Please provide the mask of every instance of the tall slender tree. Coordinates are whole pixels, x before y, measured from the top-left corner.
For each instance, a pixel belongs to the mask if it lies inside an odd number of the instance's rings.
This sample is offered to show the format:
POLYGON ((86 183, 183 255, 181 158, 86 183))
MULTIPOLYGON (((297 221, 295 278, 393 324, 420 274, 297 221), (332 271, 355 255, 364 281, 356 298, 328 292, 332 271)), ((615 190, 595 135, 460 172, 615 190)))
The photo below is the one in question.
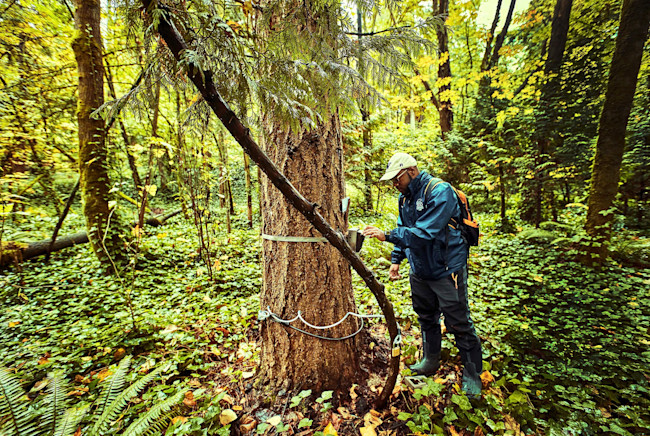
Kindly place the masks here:
POLYGON ((79 146, 79 166, 81 194, 83 202, 83 209, 90 242, 95 253, 107 272, 115 272, 114 268, 123 256, 123 245, 119 236, 118 221, 116 213, 112 216, 109 204, 109 195, 110 185, 108 171, 107 152, 105 142, 105 127, 103 118, 91 115, 104 103, 103 88, 104 69, 102 59, 102 45, 100 25, 100 0, 75 0, 75 22, 76 34, 72 44, 77 63, 79 80, 78 89, 78 109, 77 113, 79 146))
POLYGON ((636 88, 637 79, 650 24, 650 3, 646 0, 624 0, 621 11, 620 23, 616 40, 616 45, 611 65, 605 102, 600 119, 598 138, 594 160, 589 195, 587 219, 585 226, 587 233, 595 239, 589 252, 599 260, 604 259, 608 252, 606 243, 609 239, 612 215, 610 209, 617 193, 622 159, 625 146, 625 134, 636 88))

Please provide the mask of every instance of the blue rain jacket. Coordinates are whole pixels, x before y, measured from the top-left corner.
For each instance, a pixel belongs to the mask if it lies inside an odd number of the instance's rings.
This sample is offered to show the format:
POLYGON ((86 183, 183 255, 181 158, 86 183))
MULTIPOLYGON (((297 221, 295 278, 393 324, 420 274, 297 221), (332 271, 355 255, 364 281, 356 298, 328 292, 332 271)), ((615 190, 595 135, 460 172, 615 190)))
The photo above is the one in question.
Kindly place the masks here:
POLYGON ((394 244, 391 260, 393 264, 400 264, 404 258, 408 258, 412 273, 420 278, 437 280, 459 270, 467 261, 469 248, 462 238, 460 231, 449 225, 451 217, 458 219, 462 215, 456 195, 450 184, 445 182, 439 183, 433 189, 434 180, 425 194, 426 185, 432 180, 432 176, 423 171, 408 184, 408 193, 399 195, 399 216, 396 228, 386 233, 386 240, 394 244))

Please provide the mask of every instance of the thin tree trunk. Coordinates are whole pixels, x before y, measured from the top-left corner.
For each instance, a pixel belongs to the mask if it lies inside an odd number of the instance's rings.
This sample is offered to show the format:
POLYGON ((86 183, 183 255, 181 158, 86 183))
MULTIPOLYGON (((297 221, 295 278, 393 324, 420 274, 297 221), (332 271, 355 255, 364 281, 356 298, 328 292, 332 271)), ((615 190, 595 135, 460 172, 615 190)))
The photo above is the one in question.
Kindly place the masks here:
POLYGON ((246 185, 247 209, 248 227, 252 229, 253 227, 253 221, 252 192, 252 188, 250 166, 250 160, 247 153, 243 153, 244 160, 244 164, 246 185))
POLYGON ((488 34, 488 38, 486 42, 486 45, 480 68, 480 71, 483 72, 487 71, 491 68, 490 63, 490 55, 492 47, 492 43, 498 22, 499 21, 500 11, 502 4, 502 0, 498 0, 497 6, 495 11, 495 15, 492 23, 490 31, 488 34))
POLYGON ((497 64, 500 56, 499 52, 503 45, 511 22, 515 6, 516 0, 511 0, 510 6, 502 29, 496 39, 489 65, 490 68, 494 68, 497 64))
POLYGON ((540 110, 540 119, 538 119, 537 137, 537 153, 536 160, 538 164, 535 172, 534 205, 534 224, 538 228, 542 220, 542 204, 545 193, 545 182, 548 177, 548 171, 544 165, 553 153, 553 138, 555 134, 555 126, 556 110, 554 109, 556 97, 560 86, 560 70, 562 65, 564 52, 568 35, 570 15, 573 0, 557 0, 554 10, 554 14, 552 22, 548 53, 544 68, 546 79, 542 87, 539 106, 540 110))
MULTIPOLYGON (((127 157, 128 164, 131 171, 135 191, 138 192, 142 185, 138 171, 135 157, 131 152, 130 148, 131 144, 131 140, 129 137, 123 122, 121 118, 118 118, 120 114, 116 114, 114 118, 117 118, 124 145, 124 150, 127 157)), ((105 62, 106 66, 105 70, 105 74, 111 98, 116 99, 117 95, 115 89, 110 65, 107 58, 105 58, 105 62)), ((107 132, 110 127, 107 124, 107 132)))
MULTIPOLYGON (((443 26, 437 30, 438 48, 439 56, 445 61, 438 64, 438 80, 441 84, 438 88, 438 100, 440 103, 440 124, 442 139, 446 140, 448 133, 452 131, 453 125, 453 109, 450 95, 452 74, 451 69, 450 54, 448 46, 448 34, 446 26, 443 26)), ((449 0, 434 0, 434 4, 438 2, 437 10, 439 15, 443 16, 445 23, 449 14, 449 0)), ((460 181, 456 179, 449 181, 456 184, 460 181)), ((452 154, 455 154, 455 150, 452 150, 452 154)))
POLYGON ((97 257, 107 272, 112 273, 117 262, 123 258, 122 245, 116 228, 117 216, 113 217, 113 224, 109 223, 110 208, 108 203, 110 185, 107 168, 107 151, 105 147, 104 119, 91 116, 92 112, 99 108, 103 103, 103 66, 101 49, 100 18, 100 0, 76 0, 75 22, 76 36, 72 44, 78 67, 79 81, 78 126, 79 148, 80 185, 83 209, 91 245, 97 257))
POLYGON ((79 178, 73 188, 67 200, 64 208, 55 227, 51 238, 51 242, 46 255, 46 261, 49 260, 51 251, 57 238, 58 233, 70 209, 79 188, 80 183, 79 178))
POLYGON ((503 166, 502 168, 503 163, 499 163, 498 169, 499 173, 499 180, 500 202, 500 215, 502 222, 506 220, 506 193, 503 166))
MULTIPOLYGON (((594 238, 595 242, 592 246, 590 254, 596 255, 597 260, 603 261, 607 254, 607 242, 610 236, 611 213, 606 213, 612 207, 617 191, 624 148, 627 124, 632 105, 642 58, 644 44, 647 38, 650 21, 650 3, 646 0, 624 0, 621 13, 621 18, 616 41, 616 45, 610 69, 607 91, 599 125, 599 135, 596 147, 590 187, 587 218, 585 228, 588 234, 594 238)), ((592 259, 585 259, 590 263, 592 259)))

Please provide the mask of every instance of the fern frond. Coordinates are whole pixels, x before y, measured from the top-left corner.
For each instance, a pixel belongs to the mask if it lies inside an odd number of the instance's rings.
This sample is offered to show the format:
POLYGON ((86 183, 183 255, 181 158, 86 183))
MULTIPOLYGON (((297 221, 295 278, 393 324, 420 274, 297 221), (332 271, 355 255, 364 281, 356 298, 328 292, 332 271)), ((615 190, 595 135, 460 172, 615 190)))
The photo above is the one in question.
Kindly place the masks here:
POLYGON ((26 394, 18 380, 18 378, 5 368, 0 368, 0 434, 9 436, 13 435, 32 434, 36 433, 37 429, 35 423, 31 422, 30 415, 28 409, 28 403, 21 398, 26 394))
POLYGON ((165 414, 149 427, 141 436, 153 436, 162 435, 165 433, 165 429, 171 425, 175 417, 180 416, 184 407, 182 404, 179 406, 171 407, 173 408, 169 412, 165 414))
POLYGON ((63 415, 57 422, 57 425, 53 433, 53 436, 69 436, 74 434, 78 425, 88 410, 88 406, 84 406, 80 408, 71 408, 66 411, 63 415))
POLYGON ((177 404, 181 402, 184 397, 186 391, 180 391, 169 398, 155 405, 145 413, 136 421, 132 424, 124 431, 123 436, 139 436, 148 430, 151 425, 155 423, 168 412, 177 404))
POLYGON ((69 406, 70 401, 68 396, 69 386, 63 376, 62 372, 58 371, 49 375, 50 378, 47 387, 47 394, 44 400, 45 406, 45 411, 41 418, 41 424, 48 434, 53 433, 58 424, 58 420, 60 417, 69 406))
POLYGON ((123 390, 126 380, 126 375, 130 366, 131 360, 131 356, 125 356, 120 362, 114 374, 110 375, 104 382, 105 384, 97 401, 98 406, 94 414, 101 416, 104 412, 106 408, 119 394, 123 390))
POLYGON ((99 417, 90 432, 91 436, 96 435, 100 435, 104 433, 109 425, 115 420, 127 404, 129 400, 137 395, 161 372, 168 366, 165 365, 158 368, 132 384, 107 405, 104 411, 99 417))

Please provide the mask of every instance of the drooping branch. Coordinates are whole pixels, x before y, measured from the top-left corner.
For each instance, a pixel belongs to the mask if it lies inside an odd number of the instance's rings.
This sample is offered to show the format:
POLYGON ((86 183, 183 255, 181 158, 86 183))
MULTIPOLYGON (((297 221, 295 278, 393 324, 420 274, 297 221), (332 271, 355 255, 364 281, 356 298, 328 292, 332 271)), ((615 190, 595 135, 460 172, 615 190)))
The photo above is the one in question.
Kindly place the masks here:
MULTIPOLYGON (((215 85, 211 71, 202 71, 200 67, 184 56, 185 51, 189 48, 175 26, 167 18, 167 14, 160 14, 157 30, 178 62, 182 60, 187 67, 187 76, 194 84, 210 107, 237 142, 295 208, 341 253, 360 276, 374 295, 385 317, 392 342, 396 343, 399 333, 392 306, 384 292, 384 286, 377 279, 372 271, 368 269, 361 259, 349 246, 344 235, 334 229, 330 225, 317 210, 318 205, 310 202, 300 193, 280 171, 253 139, 248 129, 222 98, 215 85)), ((375 406, 382 407, 386 404, 395 384, 399 369, 399 353, 392 353, 389 376, 375 406)), ((149 11, 151 5, 156 3, 149 0, 142 0, 145 10, 149 11)))

